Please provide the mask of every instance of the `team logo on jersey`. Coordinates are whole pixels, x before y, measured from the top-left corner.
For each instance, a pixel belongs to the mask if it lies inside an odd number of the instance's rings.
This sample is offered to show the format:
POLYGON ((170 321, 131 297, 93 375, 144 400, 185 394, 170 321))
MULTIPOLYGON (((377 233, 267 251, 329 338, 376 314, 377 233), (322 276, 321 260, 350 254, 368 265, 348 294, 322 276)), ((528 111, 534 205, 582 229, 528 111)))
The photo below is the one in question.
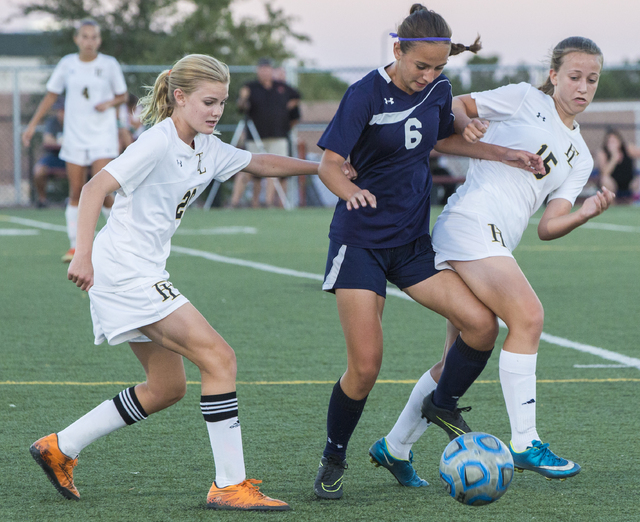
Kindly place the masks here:
POLYGON ((543 123, 544 122, 546 121, 546 117, 541 115, 541 114, 542 113, 538 112, 536 117, 542 119, 543 123))
POLYGON ((102 75, 103 70, 100 68, 96 68, 95 71, 95 75, 99 77, 103 76, 102 75))
POLYGON ((177 159, 176 158, 177 165, 181 167, 183 166, 182 161, 183 160, 177 159))
POLYGON ((494 224, 488 224, 491 230, 492 238, 492 242, 496 242, 501 244, 503 247, 507 247, 506 246, 503 239, 502 233, 498 227, 494 224))
POLYGON ((198 157, 198 164, 197 168, 198 174, 202 175, 202 174, 206 173, 206 168, 203 170, 201 170, 201 165, 203 152, 201 152, 196 154, 198 157))
POLYGON ((391 98, 384 98, 385 104, 385 105, 389 104, 393 105, 394 104, 394 100, 391 96, 391 98))
POLYGON ((573 166, 571 162, 578 156, 579 156, 579 151, 575 148, 573 144, 571 143, 569 148, 565 154, 567 158, 567 161, 571 168, 573 166))
POLYGON ((179 291, 173 287, 172 282, 166 281, 161 281, 153 285, 153 286, 163 298, 162 301, 164 302, 170 299, 173 300, 181 295, 179 291))

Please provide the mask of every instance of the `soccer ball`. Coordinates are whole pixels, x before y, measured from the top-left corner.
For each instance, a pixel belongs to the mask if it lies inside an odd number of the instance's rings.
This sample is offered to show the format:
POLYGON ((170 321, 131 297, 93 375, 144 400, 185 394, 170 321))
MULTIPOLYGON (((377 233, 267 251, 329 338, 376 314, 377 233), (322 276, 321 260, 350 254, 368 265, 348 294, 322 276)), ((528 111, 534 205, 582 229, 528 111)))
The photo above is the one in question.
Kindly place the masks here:
POLYGON ((494 436, 486 433, 472 432, 458 437, 451 441, 445 449, 442 455, 439 468, 441 479, 448 493, 456 500, 467 505, 478 506, 488 504, 500 498, 506 491, 513 477, 514 469, 514 463, 510 451, 504 443, 494 436))

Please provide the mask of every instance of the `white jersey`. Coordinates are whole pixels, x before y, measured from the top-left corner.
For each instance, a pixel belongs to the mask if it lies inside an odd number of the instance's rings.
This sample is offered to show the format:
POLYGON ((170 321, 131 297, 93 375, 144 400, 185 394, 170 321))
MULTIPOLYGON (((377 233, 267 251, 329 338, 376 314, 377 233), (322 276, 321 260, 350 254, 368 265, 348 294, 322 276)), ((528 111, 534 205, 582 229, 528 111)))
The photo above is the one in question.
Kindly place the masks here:
POLYGON ((168 118, 146 131, 117 158, 104 167, 120 184, 108 222, 95 239, 92 258, 94 269, 94 282, 96 290, 123 291, 151 279, 155 282, 168 279, 165 265, 171 249, 171 239, 179 225, 186 209, 213 179, 223 182, 244 168, 251 160, 252 154, 224 143, 216 136, 199 134, 194 138, 195 150, 179 138, 172 119, 168 118))
POLYGON ((92 62, 82 62, 76 53, 64 56, 57 65, 46 86, 47 91, 57 94, 65 93, 64 144, 75 149, 89 149, 96 147, 117 148, 118 139, 117 132, 117 115, 116 108, 112 107, 102 112, 96 111, 95 106, 103 102, 111 100, 116 96, 126 93, 127 88, 123 74, 119 64, 115 58, 100 53, 92 62))
POLYGON ((530 218, 541 207, 548 195, 550 199, 563 198, 573 205, 593 170, 593 159, 582 137, 577 122, 572 130, 566 127, 558 115, 553 99, 527 83, 519 83, 488 91, 470 94, 476 103, 479 117, 490 121, 488 130, 481 141, 536 153, 542 157, 545 165, 545 174, 534 174, 525 170, 511 167, 499 162, 483 160, 471 160, 465 183, 450 197, 443 211, 443 219, 449 214, 472 214, 487 217, 484 221, 498 227, 505 245, 511 252, 517 246, 530 218))

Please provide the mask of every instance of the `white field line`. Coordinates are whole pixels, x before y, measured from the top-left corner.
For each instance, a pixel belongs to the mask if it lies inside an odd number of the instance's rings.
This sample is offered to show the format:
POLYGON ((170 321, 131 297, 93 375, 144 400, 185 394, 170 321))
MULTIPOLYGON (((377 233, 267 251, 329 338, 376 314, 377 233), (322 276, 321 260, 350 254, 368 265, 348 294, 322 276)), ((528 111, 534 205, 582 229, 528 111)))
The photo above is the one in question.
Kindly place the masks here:
MULTIPOLYGON (((640 227, 634 226, 619 225, 607 223, 593 222, 587 222, 578 228, 587 228, 592 229, 614 231, 619 232, 636 233, 640 233, 640 227)), ((532 225, 537 225, 541 220, 537 218, 531 218, 528 223, 532 225)))
POLYGON ((35 229, 18 229, 4 228, 0 228, 0 236, 16 236, 39 235, 40 231, 35 229))
POLYGON ((588 365, 574 364, 573 367, 576 368, 631 368, 631 366, 629 366, 621 364, 594 364, 588 365))
MULTIPOLYGON (((270 265, 233 258, 188 248, 172 246, 172 251, 202 258, 234 265, 247 267, 282 275, 312 279, 318 281, 323 281, 323 276, 315 274, 277 267, 270 265)), ((585 353, 595 355, 604 359, 614 361, 628 367, 632 367, 640 369, 640 359, 630 357, 601 348, 579 343, 545 333, 543 332, 541 338, 545 342, 559 346, 570 348, 585 353)), ((411 300, 411 298, 396 288, 387 288, 387 294, 402 298, 407 300, 411 300)), ((499 321, 501 328, 507 328, 503 321, 499 321)))
POLYGON ((191 229, 179 227, 176 231, 176 235, 223 235, 246 234, 257 234, 257 230, 255 227, 237 226, 228 226, 226 227, 218 227, 203 229, 191 229))
POLYGON ((11 216, 2 215, 0 218, 3 221, 7 221, 12 223, 19 224, 36 228, 55 231, 62 232, 67 232, 66 226, 57 225, 39 221, 11 216))
MULTIPOLYGON (((271 273, 320 281, 325 280, 322 275, 282 268, 266 264, 228 257, 203 251, 172 245, 172 251, 184 254, 224 263, 251 268, 271 273)), ((579 343, 548 334, 543 332, 541 338, 545 342, 598 356, 604 359, 613 361, 626 366, 640 369, 640 360, 601 348, 579 343)), ((66 232, 66 227, 54 225, 48 223, 8 216, 0 216, 0 219, 19 224, 23 224, 44 229, 66 232)), ((407 295, 395 288, 388 288, 387 293, 396 297, 411 300, 407 295)), ((499 321, 501 327, 507 328, 503 322, 499 321)))

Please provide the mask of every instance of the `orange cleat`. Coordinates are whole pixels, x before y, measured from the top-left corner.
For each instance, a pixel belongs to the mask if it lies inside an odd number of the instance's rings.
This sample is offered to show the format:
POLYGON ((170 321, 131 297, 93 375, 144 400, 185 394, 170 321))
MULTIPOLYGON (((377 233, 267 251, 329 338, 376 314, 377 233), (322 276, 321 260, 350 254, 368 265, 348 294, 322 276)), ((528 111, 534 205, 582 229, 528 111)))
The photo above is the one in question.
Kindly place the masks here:
POLYGON ((44 471, 55 488, 66 498, 72 500, 79 500, 80 495, 73 482, 73 468, 77 465, 78 459, 71 459, 60 451, 58 444, 58 435, 54 433, 40 439, 31 445, 30 450, 31 455, 44 471))
POLYGON ((62 256, 61 260, 65 263, 70 263, 72 260, 75 254, 75 248, 71 248, 62 256))
POLYGON ((237 510, 284 511, 291 509, 288 504, 280 500, 270 498, 259 491, 257 484, 261 483, 261 480, 252 479, 248 479, 239 484, 228 486, 224 488, 218 488, 214 481, 207 497, 207 508, 213 509, 230 510, 237 510))

